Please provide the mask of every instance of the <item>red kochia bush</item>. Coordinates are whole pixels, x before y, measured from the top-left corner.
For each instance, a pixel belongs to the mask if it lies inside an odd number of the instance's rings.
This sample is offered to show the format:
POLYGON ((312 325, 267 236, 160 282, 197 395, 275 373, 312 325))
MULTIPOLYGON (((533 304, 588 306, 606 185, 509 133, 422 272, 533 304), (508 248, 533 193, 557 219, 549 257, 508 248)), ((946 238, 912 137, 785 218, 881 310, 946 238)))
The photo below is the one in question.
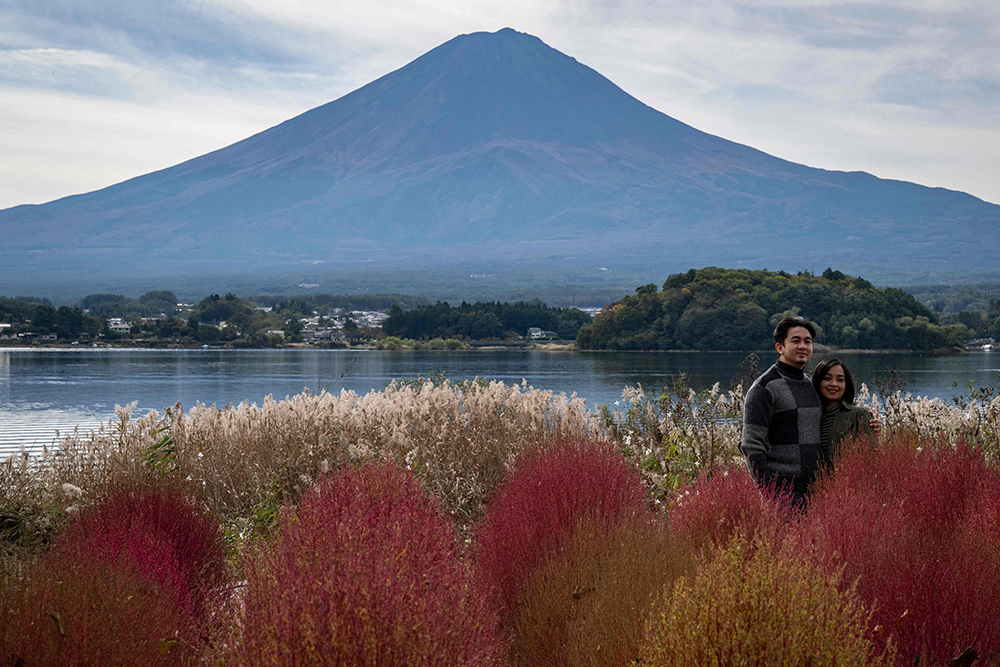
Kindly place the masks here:
POLYGON ((482 597, 473 590, 469 569, 459 556, 456 531, 437 502, 425 493, 409 471, 390 465, 367 465, 342 471, 305 496, 297 509, 284 517, 271 540, 248 558, 242 646, 236 659, 244 665, 337 665, 421 667, 497 664, 503 652, 495 621, 482 597))
POLYGON ((1000 504, 1000 473, 988 465, 978 451, 966 446, 933 448, 900 436, 877 452, 859 448, 838 461, 834 474, 821 482, 802 529, 815 546, 819 556, 834 566, 843 566, 845 581, 857 580, 857 591, 874 610, 882 641, 895 636, 901 664, 940 665, 971 647, 980 654, 983 664, 1000 664, 1000 504))
POLYGON ((760 538, 766 538, 775 543, 780 543, 782 535, 787 532, 793 516, 787 499, 778 497, 772 492, 761 494, 745 466, 733 466, 717 470, 710 476, 703 473, 695 482, 679 487, 669 514, 669 524, 675 539, 697 552, 726 547, 735 537, 750 541, 760 538))
POLYGON ((22 582, 0 582, 0 664, 22 665, 26 667, 107 665, 124 667, 135 665, 182 665, 194 662, 188 618, 171 598, 162 594, 134 563, 120 562, 109 564, 76 561, 72 554, 65 552, 47 557, 30 569, 22 582))
POLYGON ((0 659, 16 656, 26 665, 130 665, 181 664, 194 659, 199 638, 197 624, 206 620, 209 600, 225 579, 225 548, 217 522, 193 506, 179 490, 166 486, 120 487, 102 501, 84 510, 53 543, 52 548, 17 581, 7 581, 3 595, 6 618, 0 617, 0 659))
POLYGON ((646 491, 637 469, 608 444, 576 440, 540 447, 521 461, 497 490, 476 532, 475 559, 483 582, 506 619, 515 612, 526 583, 539 563, 571 537, 582 521, 596 521, 610 528, 626 517, 649 512, 646 491))
POLYGON ((141 486, 123 486, 114 490, 101 502, 83 511, 53 545, 53 552, 83 563, 91 562, 109 565, 121 562, 132 563, 165 595, 172 596, 178 606, 196 622, 205 618, 210 596, 216 595, 226 580, 226 545, 216 517, 197 508, 180 488, 164 482, 141 486))

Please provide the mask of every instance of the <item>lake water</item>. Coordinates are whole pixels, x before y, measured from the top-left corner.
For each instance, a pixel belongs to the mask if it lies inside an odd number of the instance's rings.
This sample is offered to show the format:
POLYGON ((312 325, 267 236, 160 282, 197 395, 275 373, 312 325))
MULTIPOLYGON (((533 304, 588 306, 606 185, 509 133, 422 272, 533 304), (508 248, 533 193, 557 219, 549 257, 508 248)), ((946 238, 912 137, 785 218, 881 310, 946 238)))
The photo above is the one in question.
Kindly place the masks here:
MULTIPOLYGON (((516 350, 475 350, 455 352, 347 350, 196 350, 40 349, 0 348, 0 458, 24 446, 31 448, 53 443, 57 429, 64 432, 78 425, 89 428, 113 417, 115 405, 138 401, 138 414, 181 402, 186 409, 198 402, 222 406, 247 400, 258 404, 269 394, 279 399, 308 389, 349 390, 361 393, 384 388, 391 380, 441 374, 455 381, 479 377, 519 383, 523 380, 533 387, 581 396, 592 406, 619 400, 623 387, 640 383, 648 390, 657 390, 678 373, 687 373, 696 390, 720 382, 727 388, 745 353, 556 352, 516 350)), ((907 381, 905 389, 915 395, 949 398, 971 381, 978 386, 998 387, 1000 352, 950 356, 907 354, 842 355, 854 374, 869 384, 887 369, 899 371, 907 381)), ((760 365, 773 363, 773 355, 764 354, 760 365)))

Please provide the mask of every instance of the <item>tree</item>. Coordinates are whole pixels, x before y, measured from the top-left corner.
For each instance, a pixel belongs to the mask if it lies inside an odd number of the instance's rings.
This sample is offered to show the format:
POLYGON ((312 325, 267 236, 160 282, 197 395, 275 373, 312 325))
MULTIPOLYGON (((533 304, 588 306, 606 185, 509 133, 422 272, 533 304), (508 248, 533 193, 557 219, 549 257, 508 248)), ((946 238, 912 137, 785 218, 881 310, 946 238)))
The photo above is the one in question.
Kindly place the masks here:
POLYGON ((302 338, 301 333, 304 327, 301 321, 295 317, 287 319, 284 330, 286 335, 291 342, 301 342, 302 338))
POLYGON ((208 343, 218 342, 223 336, 223 332, 216 327, 209 325, 198 325, 196 331, 196 337, 199 342, 208 343))

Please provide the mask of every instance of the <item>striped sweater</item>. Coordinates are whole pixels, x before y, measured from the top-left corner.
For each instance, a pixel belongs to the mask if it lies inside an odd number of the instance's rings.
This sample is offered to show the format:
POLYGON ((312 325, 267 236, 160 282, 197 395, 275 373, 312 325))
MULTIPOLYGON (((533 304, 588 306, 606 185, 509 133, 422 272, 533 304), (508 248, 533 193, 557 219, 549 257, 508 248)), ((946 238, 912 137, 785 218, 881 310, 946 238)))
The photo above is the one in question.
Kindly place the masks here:
POLYGON ((797 368, 778 361, 754 382, 746 396, 741 448, 751 472, 759 485, 784 482, 790 483, 796 492, 805 493, 815 474, 819 461, 821 448, 820 427, 822 407, 808 374, 797 368))

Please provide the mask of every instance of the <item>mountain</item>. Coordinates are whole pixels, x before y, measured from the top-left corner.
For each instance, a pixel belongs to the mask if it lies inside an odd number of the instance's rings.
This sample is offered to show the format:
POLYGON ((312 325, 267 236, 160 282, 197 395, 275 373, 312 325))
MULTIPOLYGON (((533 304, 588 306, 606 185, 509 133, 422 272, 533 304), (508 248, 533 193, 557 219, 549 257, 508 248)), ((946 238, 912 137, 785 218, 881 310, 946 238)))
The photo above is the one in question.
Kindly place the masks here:
POLYGON ((459 36, 358 90, 237 143, 177 165, 96 191, 35 206, 20 206, 0 211, 0 281, 17 286, 63 281, 111 283, 143 277, 284 275, 304 278, 348 272, 450 267, 497 270, 631 271, 657 278, 702 265, 796 270, 831 266, 878 280, 916 283, 996 272, 996 250, 1000 245, 1000 207, 963 193, 877 178, 866 173, 826 171, 792 163, 692 128, 640 102, 590 68, 529 35, 506 29, 459 36))

